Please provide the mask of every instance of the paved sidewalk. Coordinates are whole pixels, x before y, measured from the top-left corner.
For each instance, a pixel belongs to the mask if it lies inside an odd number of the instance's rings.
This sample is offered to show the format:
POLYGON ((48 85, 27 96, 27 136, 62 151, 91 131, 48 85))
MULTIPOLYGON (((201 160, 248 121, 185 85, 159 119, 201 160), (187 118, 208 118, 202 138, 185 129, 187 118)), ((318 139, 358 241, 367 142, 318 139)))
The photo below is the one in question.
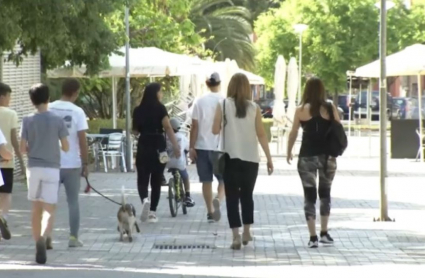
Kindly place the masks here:
MULTIPOLYGON (((142 225, 142 234, 137 235, 133 243, 119 243, 116 228, 116 218, 117 206, 93 193, 89 195, 81 193, 81 206, 82 218, 81 239, 86 243, 83 248, 69 250, 67 246, 68 234, 68 221, 66 200, 62 189, 54 238, 54 250, 48 252, 48 265, 39 267, 34 262, 34 245, 31 239, 30 206, 23 186, 16 186, 14 197, 13 210, 10 216, 10 227, 13 233, 12 241, 0 241, 0 277, 118 277, 227 277, 286 277, 311 277, 320 273, 329 277, 373 277, 373 270, 383 275, 387 274, 410 277, 422 277, 425 269, 425 232, 424 228, 425 211, 423 178, 416 176, 390 176, 389 183, 390 215, 397 222, 385 223, 374 223, 373 218, 379 215, 379 185, 377 175, 362 175, 353 170, 350 175, 340 174, 336 177, 333 189, 333 204, 330 231, 336 242, 334 246, 307 249, 308 236, 303 210, 303 194, 299 179, 293 169, 286 168, 278 162, 275 176, 260 175, 255 192, 255 224, 253 228, 254 243, 240 251, 230 251, 231 234, 228 228, 225 208, 223 204, 223 218, 219 223, 211 224, 206 223, 206 211, 203 204, 200 185, 197 180, 194 168, 190 165, 190 172, 193 183, 192 194, 198 204, 185 216, 180 213, 176 218, 171 218, 164 186, 158 213, 159 223, 142 225), (193 246, 202 248, 172 249, 155 249, 154 246, 162 244, 176 246, 193 246)), ((126 185, 129 202, 133 203, 140 213, 140 204, 136 188, 136 174, 98 173, 90 177, 92 185, 110 197, 119 200, 121 186, 126 185)))

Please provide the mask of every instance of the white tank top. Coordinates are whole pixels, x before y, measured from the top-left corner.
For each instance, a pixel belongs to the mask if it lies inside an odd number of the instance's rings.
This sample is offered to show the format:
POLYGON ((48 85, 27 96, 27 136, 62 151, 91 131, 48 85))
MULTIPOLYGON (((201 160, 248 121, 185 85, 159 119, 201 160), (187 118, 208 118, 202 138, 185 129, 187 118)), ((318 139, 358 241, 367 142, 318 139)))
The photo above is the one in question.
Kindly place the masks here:
MULTIPOLYGON (((247 110, 247 114, 245 118, 236 118, 236 107, 233 98, 227 98, 225 102, 226 106, 226 110, 225 111, 227 120, 227 124, 224 128, 225 132, 224 137, 224 145, 222 141, 222 150, 229 155, 231 159, 239 159, 245 161, 256 163, 260 163, 260 158, 258 148, 258 140, 256 132, 256 120, 257 106, 254 102, 250 101, 247 110)), ((223 110, 223 102, 221 102, 222 112, 223 110)))

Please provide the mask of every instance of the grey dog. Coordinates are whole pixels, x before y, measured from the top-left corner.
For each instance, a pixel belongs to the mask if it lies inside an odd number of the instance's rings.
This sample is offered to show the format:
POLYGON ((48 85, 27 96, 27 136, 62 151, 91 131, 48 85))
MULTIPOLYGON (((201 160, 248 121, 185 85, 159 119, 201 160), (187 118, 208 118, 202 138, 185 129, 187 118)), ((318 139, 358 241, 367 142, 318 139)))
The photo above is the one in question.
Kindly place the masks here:
POLYGON ((126 201, 125 195, 124 188, 122 188, 122 203, 120 209, 119 209, 117 214, 118 222, 118 231, 120 234, 120 241, 124 241, 124 234, 127 234, 130 243, 131 242, 133 241, 133 233, 135 228, 138 233, 140 233, 140 229, 137 222, 136 217, 136 212, 134 206, 131 204, 127 204, 126 201))

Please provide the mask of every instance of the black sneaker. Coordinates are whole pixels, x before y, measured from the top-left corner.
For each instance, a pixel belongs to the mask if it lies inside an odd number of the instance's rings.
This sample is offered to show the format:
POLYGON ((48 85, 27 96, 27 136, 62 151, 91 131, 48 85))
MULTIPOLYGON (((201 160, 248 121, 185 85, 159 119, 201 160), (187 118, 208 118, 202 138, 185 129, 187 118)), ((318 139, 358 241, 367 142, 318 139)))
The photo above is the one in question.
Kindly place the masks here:
POLYGON ((11 234, 8 228, 7 221, 2 217, 0 217, 0 229, 1 237, 5 239, 6 240, 10 240, 11 238, 11 234))
POLYGON ((318 248, 319 246, 318 237, 316 236, 312 236, 311 238, 310 236, 310 241, 308 243, 308 248, 318 248))
POLYGON ((320 243, 327 244, 333 244, 334 242, 333 238, 326 232, 321 232, 320 237, 320 243))
POLYGON ((213 214, 212 213, 208 213, 207 215, 207 219, 208 223, 214 223, 215 221, 213 217, 213 214))
POLYGON ((189 196, 188 195, 185 199, 186 208, 187 207, 194 207, 195 205, 195 203, 193 199, 189 196))
POLYGON ((46 254, 46 242, 44 238, 42 236, 36 243, 36 262, 39 264, 45 264, 47 259, 46 254))

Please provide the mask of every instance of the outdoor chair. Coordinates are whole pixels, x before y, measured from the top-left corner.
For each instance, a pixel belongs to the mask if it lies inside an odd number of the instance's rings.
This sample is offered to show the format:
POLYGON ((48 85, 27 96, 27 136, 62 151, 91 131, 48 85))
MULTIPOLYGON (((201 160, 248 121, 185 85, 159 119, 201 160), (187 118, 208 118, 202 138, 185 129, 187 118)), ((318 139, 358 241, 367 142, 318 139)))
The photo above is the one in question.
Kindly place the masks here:
POLYGON ((127 169, 125 159, 124 144, 123 146, 124 136, 122 133, 112 133, 108 135, 107 140, 108 138, 108 143, 104 145, 102 145, 100 152, 102 156, 104 165, 105 172, 108 172, 108 168, 107 157, 111 157, 111 159, 114 159, 120 156, 123 169, 124 172, 127 172, 127 169))
POLYGON ((422 152, 422 154, 425 149, 425 136, 423 135, 421 136, 419 129, 416 129, 416 133, 418 136, 420 141, 421 139, 423 143, 423 145, 422 150, 420 144, 419 142, 419 145, 418 150, 416 158, 416 163, 419 159, 421 154, 421 150, 422 152))

